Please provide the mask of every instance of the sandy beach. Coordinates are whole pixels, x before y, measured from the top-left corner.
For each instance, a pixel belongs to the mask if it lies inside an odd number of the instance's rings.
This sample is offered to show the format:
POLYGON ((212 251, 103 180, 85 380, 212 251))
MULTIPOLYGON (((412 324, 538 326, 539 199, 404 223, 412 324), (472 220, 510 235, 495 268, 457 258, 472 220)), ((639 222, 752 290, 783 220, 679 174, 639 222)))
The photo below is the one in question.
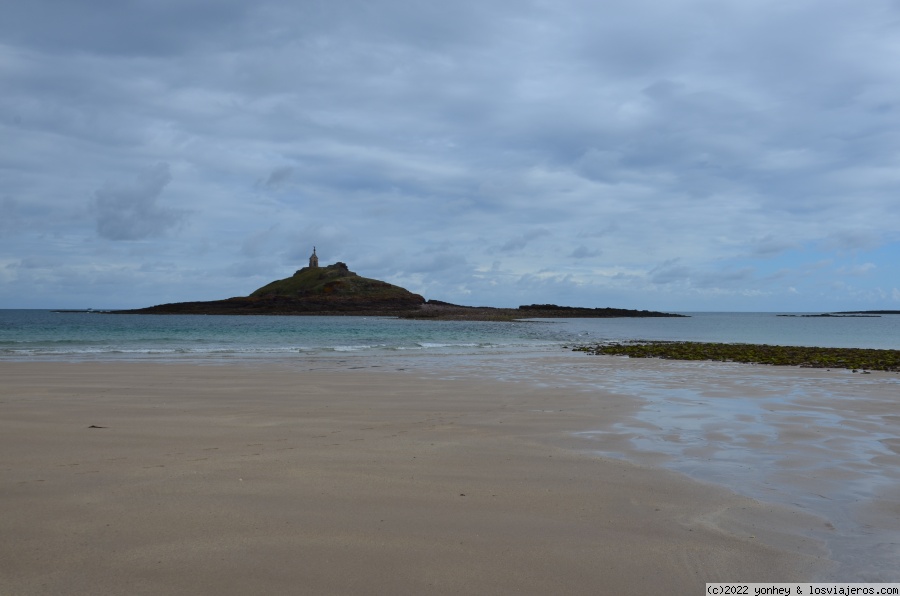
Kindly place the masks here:
POLYGON ((442 379, 409 372, 298 370, 272 364, 234 366, 140 362, 1 362, 0 375, 0 594, 701 594, 705 581, 817 581, 833 571, 827 546, 815 537, 828 524, 821 517, 758 501, 656 467, 597 456, 577 434, 632 419, 637 406, 628 396, 543 385, 471 379, 442 379))

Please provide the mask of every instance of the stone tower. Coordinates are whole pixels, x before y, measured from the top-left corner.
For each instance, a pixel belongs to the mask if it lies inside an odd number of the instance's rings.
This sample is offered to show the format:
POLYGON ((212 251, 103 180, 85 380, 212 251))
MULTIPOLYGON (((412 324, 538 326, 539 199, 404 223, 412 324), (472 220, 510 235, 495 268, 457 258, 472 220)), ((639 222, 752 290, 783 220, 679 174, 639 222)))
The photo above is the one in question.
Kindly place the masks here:
POLYGON ((318 258, 316 254, 316 253, 315 246, 312 254, 309 259, 309 268, 317 268, 319 267, 318 258))

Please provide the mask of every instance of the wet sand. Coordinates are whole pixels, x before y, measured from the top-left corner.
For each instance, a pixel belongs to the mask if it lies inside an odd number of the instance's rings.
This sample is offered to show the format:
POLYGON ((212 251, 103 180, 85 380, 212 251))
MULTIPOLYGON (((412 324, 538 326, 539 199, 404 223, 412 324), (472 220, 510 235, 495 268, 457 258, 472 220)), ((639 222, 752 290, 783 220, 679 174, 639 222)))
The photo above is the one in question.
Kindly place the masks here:
POLYGON ((597 361, 563 364, 567 377, 598 393, 613 392, 628 395, 639 408, 596 430, 578 433, 598 453, 640 464, 665 467, 762 501, 778 504, 818 516, 827 522, 812 535, 825 543, 837 564, 829 579, 836 581, 875 582, 900 582, 900 448, 900 376, 896 373, 856 373, 843 369, 828 370, 712 362, 646 361, 603 357, 597 361))
POLYGON ((250 593, 395 594, 701 593, 706 581, 778 582, 822 579, 833 570, 826 544, 817 538, 828 521, 792 508, 762 503, 668 470, 595 455, 578 434, 634 422, 642 405, 623 393, 575 390, 569 385, 440 378, 415 373, 362 370, 309 371, 268 364, 226 366, 149 363, 0 363, 0 594, 246 594, 250 593))

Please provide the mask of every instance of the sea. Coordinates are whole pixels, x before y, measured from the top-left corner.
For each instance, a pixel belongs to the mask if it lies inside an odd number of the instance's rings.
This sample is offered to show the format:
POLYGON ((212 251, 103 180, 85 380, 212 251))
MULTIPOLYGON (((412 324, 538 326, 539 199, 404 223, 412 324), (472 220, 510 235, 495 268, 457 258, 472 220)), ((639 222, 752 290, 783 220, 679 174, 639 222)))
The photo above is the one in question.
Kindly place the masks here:
POLYGON ((516 322, 430 321, 375 317, 143 315, 37 310, 0 310, 0 361, 142 361, 187 362, 220 366, 270 363, 302 370, 344 370, 403 371, 440 379, 485 378, 595 394, 599 406, 608 395, 629 396, 635 413, 595 429, 572 429, 572 439, 589 453, 672 470, 778 507, 810 514, 823 522, 806 537, 826 545, 837 566, 829 581, 900 582, 900 427, 900 374, 842 370, 827 371, 730 363, 660 361, 649 367, 623 357, 594 356, 571 350, 575 346, 643 340, 694 341, 828 347, 900 349, 900 315, 837 317, 801 316, 814 313, 689 312, 678 318, 538 319, 516 322))
POLYGON ((80 360, 97 359, 228 360, 254 358, 295 358, 356 355, 369 357, 416 354, 438 356, 554 351, 575 345, 642 340, 676 340, 801 346, 900 349, 900 315, 849 317, 806 317, 799 313, 750 313, 698 312, 675 318, 539 319, 517 322, 454 321, 430 321, 377 317, 258 316, 194 315, 128 315, 97 312, 69 312, 26 310, 0 310, 0 360, 45 359, 80 360))

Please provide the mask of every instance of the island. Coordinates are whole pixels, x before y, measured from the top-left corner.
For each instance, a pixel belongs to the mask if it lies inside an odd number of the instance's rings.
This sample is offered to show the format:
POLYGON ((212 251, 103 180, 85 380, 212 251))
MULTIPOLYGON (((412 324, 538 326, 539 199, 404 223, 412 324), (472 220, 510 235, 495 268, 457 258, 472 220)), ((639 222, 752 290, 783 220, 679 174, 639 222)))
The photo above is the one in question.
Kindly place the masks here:
POLYGON ((587 308, 560 306, 552 304, 535 304, 509 308, 463 306, 438 300, 427 300, 422 296, 390 283, 360 276, 342 262, 320 267, 314 247, 308 266, 298 270, 290 277, 274 281, 256 290, 247 296, 208 301, 170 303, 136 309, 107 311, 116 314, 159 314, 252 315, 384 316, 414 319, 507 321, 540 318, 680 317, 686 316, 652 311, 615 308, 587 308))

